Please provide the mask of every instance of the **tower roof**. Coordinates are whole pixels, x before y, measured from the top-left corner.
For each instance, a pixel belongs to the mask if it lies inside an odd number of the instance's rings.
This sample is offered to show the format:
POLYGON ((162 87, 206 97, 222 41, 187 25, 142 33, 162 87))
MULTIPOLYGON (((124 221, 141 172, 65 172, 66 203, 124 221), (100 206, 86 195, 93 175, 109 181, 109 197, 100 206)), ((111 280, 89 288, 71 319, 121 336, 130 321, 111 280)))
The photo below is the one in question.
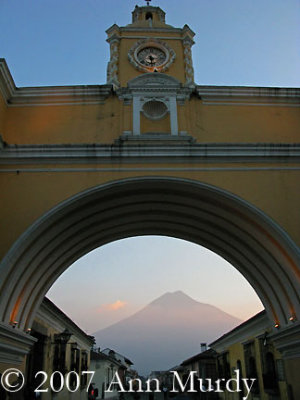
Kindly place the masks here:
POLYGON ((148 5, 146 6, 135 6, 135 8, 132 12, 132 23, 128 26, 150 26, 148 25, 155 27, 171 27, 165 23, 165 17, 166 13, 159 7, 156 7, 148 5))

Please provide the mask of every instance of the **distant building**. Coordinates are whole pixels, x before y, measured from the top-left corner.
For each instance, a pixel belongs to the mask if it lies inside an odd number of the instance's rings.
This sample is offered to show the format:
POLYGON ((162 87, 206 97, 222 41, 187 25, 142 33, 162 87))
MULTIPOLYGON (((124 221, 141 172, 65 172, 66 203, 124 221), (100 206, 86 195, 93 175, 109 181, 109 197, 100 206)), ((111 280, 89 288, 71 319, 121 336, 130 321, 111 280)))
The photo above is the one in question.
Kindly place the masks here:
POLYGON ((40 387, 49 391, 41 393, 40 400, 52 400, 53 392, 50 383, 52 375, 53 386, 56 391, 61 385, 61 377, 64 379, 63 390, 55 393, 55 399, 58 400, 68 398, 69 394, 66 384, 66 380, 69 373, 69 388, 75 392, 72 395, 72 400, 87 399, 87 385, 88 381, 87 376, 81 372, 90 370, 90 350, 94 341, 93 337, 88 335, 84 332, 65 314, 46 297, 40 307, 35 318, 30 334, 37 340, 26 358, 26 375, 25 400, 33 399, 34 391, 42 382, 43 375, 35 375, 40 371, 45 371, 48 377, 47 381, 40 387))
POLYGON ((115 359, 116 360, 126 367, 126 369, 130 370, 130 369, 133 364, 133 362, 128 358, 113 350, 109 348, 105 348, 102 352, 102 353, 107 355, 111 358, 115 359))
POLYGON ((189 375, 189 371, 196 371, 198 378, 207 379, 212 379, 214 382, 217 378, 217 370, 216 365, 217 353, 213 349, 209 349, 201 352, 183 361, 180 365, 184 368, 181 372, 182 375, 189 375))
POLYGON ((127 387, 128 380, 134 378, 136 375, 135 371, 131 369, 133 362, 126 357, 118 353, 111 349, 107 348, 102 351, 91 351, 91 362, 90 369, 95 372, 93 379, 94 386, 98 389, 98 399, 110 399, 119 397, 119 388, 117 385, 111 386, 112 393, 105 390, 107 390, 116 373, 117 372, 123 386, 127 387))

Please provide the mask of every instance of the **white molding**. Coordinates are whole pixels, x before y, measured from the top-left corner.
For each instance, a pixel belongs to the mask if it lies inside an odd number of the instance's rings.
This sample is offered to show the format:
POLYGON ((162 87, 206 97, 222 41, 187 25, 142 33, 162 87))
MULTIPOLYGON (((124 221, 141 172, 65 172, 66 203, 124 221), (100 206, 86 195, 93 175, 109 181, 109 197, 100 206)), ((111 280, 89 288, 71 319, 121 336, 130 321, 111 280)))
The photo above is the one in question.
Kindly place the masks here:
MULTIPOLYGON (((126 39, 131 39, 142 40, 150 38, 148 37, 150 36, 140 35, 128 35, 124 36, 118 38, 121 40, 126 39)), ((163 40, 178 40, 183 41, 187 38, 179 36, 155 36, 156 39, 163 40)))
POLYGON ((29 350, 25 350, 6 343, 1 343, 0 341, 0 363, 17 365, 21 365, 22 364, 24 360, 24 355, 25 357, 27 353, 28 354, 29 350))
POLYGON ((127 32, 144 32, 155 33, 159 32, 168 33, 179 33, 181 36, 184 32, 185 31, 181 28, 177 28, 171 27, 172 28, 154 27, 147 27, 129 26, 127 27, 120 27, 119 30, 120 33, 127 32))
POLYGON ((197 85, 196 88, 197 93, 201 96, 207 95, 226 96, 236 96, 259 97, 275 97, 279 98, 286 97, 295 97, 300 98, 300 88, 289 88, 263 87, 259 87, 225 86, 201 86, 197 85))
POLYGON ((4 58, 0 58, 0 90, 5 100, 6 101, 7 101, 12 97, 14 92, 16 91, 16 87, 6 62, 4 58))
POLYGON ((198 162, 202 164, 213 163, 223 164, 228 163, 235 163, 239 168, 239 164, 248 163, 262 163, 267 166, 254 167, 254 170, 272 169, 287 170, 298 169, 297 165, 289 168, 288 164, 300 162, 300 144, 276 144, 272 143, 252 144, 225 144, 195 143, 191 136, 152 135, 141 135, 137 137, 124 135, 120 137, 113 145, 88 144, 84 145, 8 145, 0 151, 0 165, 4 166, 9 165, 48 164, 89 164, 98 163, 111 165, 120 161, 131 164, 139 163, 145 164, 151 162, 178 164, 183 161, 188 164, 198 162), (280 162, 279 166, 268 167, 267 163, 280 162))
POLYGON ((105 99, 109 97, 112 93, 112 85, 93 85, 87 86, 81 85, 79 86, 46 87, 19 88, 14 91, 11 98, 7 101, 9 106, 31 106, 54 105, 73 105, 86 103, 93 104, 104 103, 105 99))
POLYGON ((0 363, 19 365, 23 363, 24 357, 30 350, 32 346, 37 340, 33 337, 25 333, 17 328, 12 327, 0 322, 0 337, 4 340, 1 340, 0 345, 0 363))
POLYGON ((148 89, 152 91, 157 90, 158 92, 163 91, 167 89, 174 91, 182 89, 181 86, 180 81, 173 77, 162 73, 149 73, 140 75, 134 78, 128 82, 128 88, 132 90, 137 90, 139 89, 143 91, 148 89))
POLYGON ((292 359, 300 357, 300 345, 299 341, 300 333, 300 322, 298 321, 292 325, 288 328, 281 331, 276 332, 271 335, 271 339, 276 347, 282 354, 284 359, 292 359))
POLYGON ((4 59, 0 59, 0 90, 7 105, 11 107, 26 106, 40 106, 63 105, 101 104, 112 94, 113 90, 112 85, 85 85, 63 86, 35 87, 28 87, 16 88, 8 67, 4 59))
POLYGON ((177 108, 176 97, 174 96, 170 96, 169 100, 170 114, 171 136, 178 136, 178 127, 177 108))
POLYGON ((133 135, 135 136, 140 135, 140 107, 141 109, 140 101, 140 97, 133 95, 133 135))
POLYGON ((154 98, 159 99, 166 105, 170 113, 170 132, 172 136, 178 136, 178 128, 176 100, 178 94, 181 99, 191 93, 191 91, 187 92, 186 88, 182 89, 179 81, 173 77, 161 73, 158 72, 154 73, 149 73, 138 76, 128 82, 128 88, 119 90, 117 93, 120 99, 127 101, 131 98, 133 98, 133 136, 140 136, 140 113, 142 110, 142 105, 146 102, 154 98))
MULTIPOLYGON (((9 69, 4 59, 0 59, 0 90, 9 107, 30 106, 49 106, 54 105, 61 106, 65 105, 102 104, 113 92, 113 85, 85 85, 63 86, 37 87, 27 87, 17 88, 10 73, 9 69)), ((277 88, 255 87, 217 86, 201 86, 197 85, 194 90, 206 105, 230 105, 234 106, 245 105, 264 106, 275 105, 277 106, 300 107, 300 88, 277 88)))
MULTIPOLYGON (((122 168, 122 172, 191 172, 247 172, 270 171, 300 171, 300 167, 156 167, 125 167, 127 168, 122 168)), ((65 173, 92 172, 109 172, 120 173, 120 168, 105 167, 77 168, 63 167, 59 168, 57 167, 49 168, 51 167, 43 168, 32 168, 21 167, 17 168, 10 168, 0 169, 0 173, 46 173, 53 172, 58 173, 60 172, 65 173)))
POLYGON ((196 86, 195 91, 202 100, 203 104, 208 105, 226 105, 241 106, 239 105, 248 106, 250 105, 255 106, 287 106, 300 107, 300 89, 296 88, 286 88, 264 87, 235 87, 227 86, 229 87, 221 86, 196 86))

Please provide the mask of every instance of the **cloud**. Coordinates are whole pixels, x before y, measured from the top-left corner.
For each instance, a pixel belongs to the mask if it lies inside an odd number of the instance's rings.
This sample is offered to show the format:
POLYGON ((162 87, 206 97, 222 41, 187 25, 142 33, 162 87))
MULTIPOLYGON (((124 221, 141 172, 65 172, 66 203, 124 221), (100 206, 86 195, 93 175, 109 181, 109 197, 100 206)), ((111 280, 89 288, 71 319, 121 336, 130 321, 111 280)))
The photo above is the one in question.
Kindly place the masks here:
POLYGON ((115 311, 125 307, 127 304, 126 302, 119 300, 118 300, 113 303, 108 304, 104 304, 102 305, 98 308, 97 312, 100 313, 107 311, 115 311))

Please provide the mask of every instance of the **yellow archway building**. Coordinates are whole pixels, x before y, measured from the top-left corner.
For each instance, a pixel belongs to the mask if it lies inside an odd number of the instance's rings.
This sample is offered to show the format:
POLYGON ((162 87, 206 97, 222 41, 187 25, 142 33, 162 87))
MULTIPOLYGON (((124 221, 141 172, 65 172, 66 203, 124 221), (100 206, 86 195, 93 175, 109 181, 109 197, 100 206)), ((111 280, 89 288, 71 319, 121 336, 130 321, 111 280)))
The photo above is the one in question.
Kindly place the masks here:
POLYGON ((241 272, 254 288, 262 301, 274 330, 273 338, 285 358, 299 362, 300 348, 300 239, 299 206, 300 146, 297 142, 300 123, 300 93, 298 89, 276 88, 200 86, 194 82, 191 50, 194 34, 190 27, 175 28, 165 23, 165 13, 158 7, 137 7, 132 12, 132 23, 124 27, 113 25, 107 32, 111 56, 108 66, 107 83, 103 85, 16 88, 4 59, 0 63, 0 159, 1 199, 0 332, 2 336, 0 347, 0 369, 22 363, 31 343, 29 332, 35 313, 48 289, 62 272, 79 257, 96 247, 117 239, 136 235, 159 234, 183 238, 208 247, 228 260, 241 272))

